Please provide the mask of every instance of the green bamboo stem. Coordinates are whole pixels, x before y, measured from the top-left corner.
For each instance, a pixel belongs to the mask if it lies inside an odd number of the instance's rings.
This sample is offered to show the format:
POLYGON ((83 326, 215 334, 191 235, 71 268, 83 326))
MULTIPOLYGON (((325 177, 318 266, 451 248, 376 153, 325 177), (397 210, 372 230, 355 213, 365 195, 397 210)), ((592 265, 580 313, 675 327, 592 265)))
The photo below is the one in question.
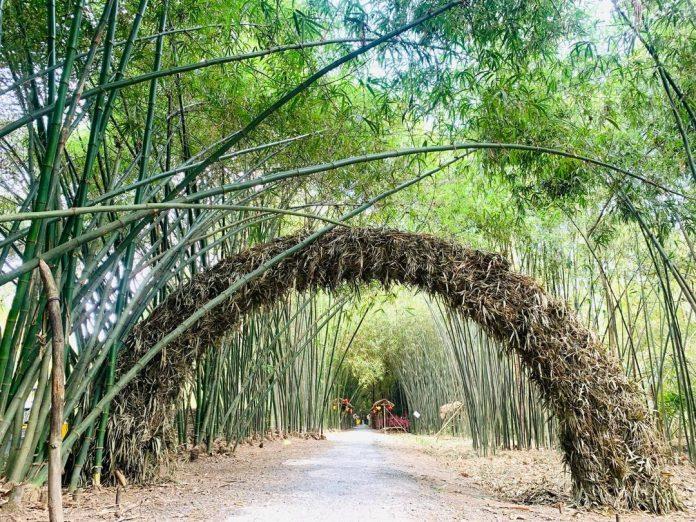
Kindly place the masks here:
MULTIPOLYGON (((53 183, 55 166, 60 139, 62 118, 66 95, 69 86, 80 28, 84 0, 77 1, 70 28, 65 64, 56 95, 56 103, 50 119, 46 148, 38 184, 38 191, 34 211, 44 211, 51 197, 49 191, 53 183)), ((14 331, 18 321, 19 309, 28 289, 30 273, 23 273, 18 282, 15 294, 6 324, 6 328, 0 346, 0 394, 4 394, 10 384, 12 376, 6 371, 9 363, 9 357, 14 331)), ((40 232, 42 228, 40 221, 33 221, 27 236, 22 260, 34 259, 40 232)), ((4 413, 0 410, 0 421, 4 413)))
POLYGON ((10 222, 28 220, 41 220, 46 218, 72 216, 76 216, 88 214, 157 210, 166 211, 174 209, 184 209, 219 210, 269 213, 317 220, 341 226, 342 222, 317 214, 294 211, 290 209, 228 204, 204 203, 198 204, 192 203, 166 202, 164 203, 137 203, 126 205, 103 205, 92 207, 71 207, 67 209, 11 214, 0 214, 0 222, 10 222))
MULTIPOLYGON (((139 168, 139 180, 146 176, 148 162, 150 158, 150 152, 153 129, 153 124, 157 91, 157 82, 154 78, 150 84, 148 103, 139 168)), ((123 274, 120 281, 115 309, 115 313, 119 316, 123 313, 128 296, 135 248, 135 243, 130 243, 126 250, 123 274)), ((107 404, 103 411, 97 434, 97 449, 93 471, 93 482, 99 486, 102 467, 104 440, 109 417, 109 405, 107 404)), ((108 392, 114 384, 119 343, 113 343, 110 350, 106 381, 106 392, 108 392)), ((161 64, 163 36, 157 39, 153 69, 158 72, 161 64)), ((165 0, 161 11, 159 25, 159 32, 163 33, 166 25, 168 6, 168 0, 165 0)), ((141 190, 136 190, 135 197, 135 205, 140 204, 142 197, 141 190)))

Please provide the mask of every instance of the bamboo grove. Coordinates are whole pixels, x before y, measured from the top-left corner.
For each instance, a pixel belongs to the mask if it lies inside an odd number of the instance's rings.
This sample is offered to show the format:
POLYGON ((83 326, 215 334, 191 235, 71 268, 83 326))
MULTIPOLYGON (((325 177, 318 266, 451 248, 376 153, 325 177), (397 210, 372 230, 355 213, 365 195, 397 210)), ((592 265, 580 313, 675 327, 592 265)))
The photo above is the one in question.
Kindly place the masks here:
MULTIPOLYGON (((124 378, 125 342, 135 326, 179 288, 222 259, 285 234, 367 224, 430 233, 506 256, 517 270, 538 279, 550 293, 566 301, 621 361, 624 371, 643 388, 646 403, 672 451, 696 460, 696 401, 694 383, 694 165, 692 143, 696 135, 693 5, 689 2, 612 2, 603 24, 588 5, 541 0, 527 4, 513 0, 436 2, 244 2, 176 0, 0 0, 0 292, 3 302, 0 348, 0 475, 13 484, 44 484, 47 472, 52 359, 47 295, 36 267, 45 260, 57 283, 65 339, 65 423, 63 484, 70 489, 112 480, 114 458, 124 461, 141 440, 128 440, 117 450, 107 442, 132 431, 113 408, 124 378)), ((171 419, 177 444, 153 449, 156 453, 196 448, 211 452, 290 433, 319 435, 350 422, 334 404, 339 396, 367 404, 371 385, 400 393, 416 431, 469 436, 480 451, 556 445, 558 427, 515 357, 505 357, 481 329, 433 300, 399 294, 386 306, 402 323, 383 326, 379 310, 384 291, 369 287, 362 292, 300 293, 248 316, 196 361, 171 419), (415 298, 417 322, 394 311, 415 298), (441 405, 461 402, 454 418, 439 415, 441 405)))

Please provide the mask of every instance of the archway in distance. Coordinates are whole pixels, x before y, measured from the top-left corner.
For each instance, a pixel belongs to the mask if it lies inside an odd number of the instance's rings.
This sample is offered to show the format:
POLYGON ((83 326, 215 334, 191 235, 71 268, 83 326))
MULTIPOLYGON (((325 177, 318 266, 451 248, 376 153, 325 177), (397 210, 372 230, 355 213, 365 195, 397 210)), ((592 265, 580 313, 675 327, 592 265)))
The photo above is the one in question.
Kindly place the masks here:
MULTIPOLYGON (((665 512, 680 506, 667 475, 663 471, 663 449, 639 387, 626 377, 620 364, 564 303, 548 295, 534 279, 512 271, 507 260, 500 255, 469 249, 433 236, 380 229, 338 227, 294 252, 245 285, 223 302, 207 311, 198 321, 153 358, 117 399, 109 430, 109 445, 112 450, 112 464, 135 478, 144 478, 159 456, 154 447, 162 444, 174 404, 192 370, 192 363, 248 313, 282 299, 292 291, 333 290, 343 284, 356 285, 376 281, 386 286, 396 283, 414 287, 442 299, 448 306, 474 321, 510 351, 517 354, 560 424, 560 446, 571 474, 574 495, 578 503, 665 512)), ((303 241, 308 235, 297 234, 254 246, 219 262, 170 295, 134 328, 119 359, 120 373, 129 369, 154 345, 202 307, 259 266, 303 241)))

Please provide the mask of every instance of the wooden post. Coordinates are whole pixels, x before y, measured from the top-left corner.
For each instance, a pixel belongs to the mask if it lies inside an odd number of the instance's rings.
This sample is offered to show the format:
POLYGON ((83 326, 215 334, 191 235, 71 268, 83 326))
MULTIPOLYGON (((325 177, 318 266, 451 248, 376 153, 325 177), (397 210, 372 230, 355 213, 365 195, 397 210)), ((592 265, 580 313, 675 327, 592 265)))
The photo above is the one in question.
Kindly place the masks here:
POLYGON ((53 522, 63 522, 62 497, 62 463, 61 456, 64 392, 64 336, 62 320, 60 309, 60 299, 55 281, 49 267, 44 261, 39 260, 39 269, 47 296, 47 308, 52 331, 52 375, 50 431, 49 440, 48 487, 48 498, 49 520, 53 522))

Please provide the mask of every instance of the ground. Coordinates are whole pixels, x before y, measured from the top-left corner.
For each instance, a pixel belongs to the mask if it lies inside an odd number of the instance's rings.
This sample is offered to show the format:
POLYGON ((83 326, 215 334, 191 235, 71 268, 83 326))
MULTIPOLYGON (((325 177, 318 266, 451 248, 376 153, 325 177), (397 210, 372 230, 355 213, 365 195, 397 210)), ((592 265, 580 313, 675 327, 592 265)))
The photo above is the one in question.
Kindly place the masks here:
MULTIPOLYGON (((192 462, 178 464, 170 480, 156 486, 140 487, 131 486, 121 493, 119 505, 115 505, 116 494, 113 488, 82 492, 75 499, 65 496, 66 520, 303 520, 333 521, 338 520, 605 520, 614 519, 613 513, 580 511, 570 505, 567 482, 557 453, 551 450, 502 452, 490 457, 478 457, 462 439, 425 437, 402 434, 384 435, 364 427, 328 435, 328 440, 292 438, 240 446, 234 455, 201 456, 192 462)), ((690 510, 670 517, 687 520, 696 510, 696 471, 689 464, 674 467, 674 478, 690 510)), ((48 514, 39 503, 12 512, 0 511, 2 520, 45 520, 48 514)), ((649 518, 640 514, 621 514, 621 520, 649 518)))

